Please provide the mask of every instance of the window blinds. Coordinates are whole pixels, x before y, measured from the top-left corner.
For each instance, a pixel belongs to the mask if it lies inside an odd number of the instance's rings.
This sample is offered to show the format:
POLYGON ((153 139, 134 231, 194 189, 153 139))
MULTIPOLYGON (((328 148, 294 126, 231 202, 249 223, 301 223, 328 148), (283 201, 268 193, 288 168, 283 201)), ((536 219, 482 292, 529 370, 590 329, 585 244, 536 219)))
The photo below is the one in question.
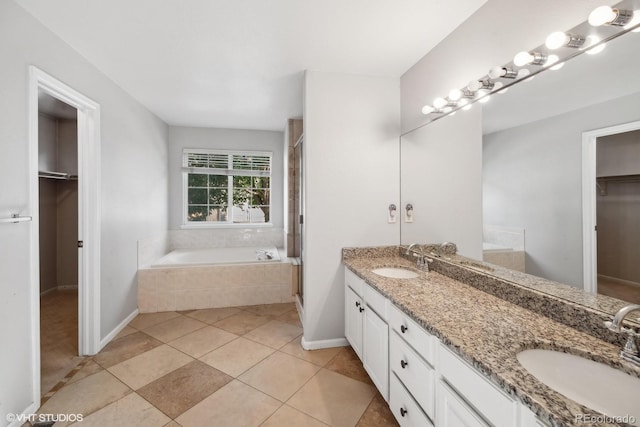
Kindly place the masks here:
POLYGON ((271 166, 272 154, 263 152, 231 152, 207 150, 184 150, 183 155, 183 171, 192 173, 239 176, 271 176, 271 166))

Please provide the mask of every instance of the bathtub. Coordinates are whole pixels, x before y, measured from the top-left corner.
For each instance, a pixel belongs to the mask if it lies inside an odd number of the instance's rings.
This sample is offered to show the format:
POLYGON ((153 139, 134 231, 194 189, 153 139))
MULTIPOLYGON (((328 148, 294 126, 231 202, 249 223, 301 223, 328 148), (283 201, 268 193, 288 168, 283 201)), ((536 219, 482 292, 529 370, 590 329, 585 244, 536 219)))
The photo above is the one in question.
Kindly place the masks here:
POLYGON ((275 247, 240 248, 177 249, 154 262, 147 268, 140 268, 137 275, 138 291, 138 308, 141 313, 240 306, 291 302, 295 301, 293 285, 293 268, 289 259, 281 256, 275 247))
POLYGON ((164 256, 151 265, 151 268, 157 268, 187 266, 225 264, 237 264, 261 262, 277 262, 281 260, 277 248, 273 247, 269 248, 259 247, 239 247, 235 248, 217 248, 195 249, 177 249, 164 256))

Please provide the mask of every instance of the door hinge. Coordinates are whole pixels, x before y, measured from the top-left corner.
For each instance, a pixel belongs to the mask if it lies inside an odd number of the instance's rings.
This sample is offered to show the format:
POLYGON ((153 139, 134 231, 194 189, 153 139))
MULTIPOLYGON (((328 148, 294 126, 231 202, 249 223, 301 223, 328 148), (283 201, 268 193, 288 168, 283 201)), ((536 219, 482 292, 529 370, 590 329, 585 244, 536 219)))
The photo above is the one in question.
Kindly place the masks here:
POLYGON ((303 215, 300 215, 299 218, 299 224, 303 224, 303 215))
POLYGON ((594 226, 594 231, 597 231, 597 226, 598 225, 594 226))
POLYGON ((82 242, 84 241, 78 241, 77 243, 77 247, 79 248, 83 248, 84 243, 82 242))

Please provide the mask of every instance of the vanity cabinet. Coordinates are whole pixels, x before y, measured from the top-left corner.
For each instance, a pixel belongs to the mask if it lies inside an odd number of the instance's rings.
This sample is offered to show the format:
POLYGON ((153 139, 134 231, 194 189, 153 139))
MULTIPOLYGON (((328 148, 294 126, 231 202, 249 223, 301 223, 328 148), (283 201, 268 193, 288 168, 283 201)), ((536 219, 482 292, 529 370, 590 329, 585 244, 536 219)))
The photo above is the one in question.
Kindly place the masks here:
POLYGON ((395 306, 386 298, 345 267, 345 336, 362 361, 367 372, 382 395, 388 403, 393 414, 402 427, 458 426, 471 427, 490 426, 547 427, 529 409, 509 396, 441 342, 438 338, 430 334, 408 315, 395 306))
POLYGON ((389 330, 387 322, 387 312, 388 300, 349 270, 345 268, 345 336, 363 363, 365 369, 383 397, 388 402, 389 376, 389 330))

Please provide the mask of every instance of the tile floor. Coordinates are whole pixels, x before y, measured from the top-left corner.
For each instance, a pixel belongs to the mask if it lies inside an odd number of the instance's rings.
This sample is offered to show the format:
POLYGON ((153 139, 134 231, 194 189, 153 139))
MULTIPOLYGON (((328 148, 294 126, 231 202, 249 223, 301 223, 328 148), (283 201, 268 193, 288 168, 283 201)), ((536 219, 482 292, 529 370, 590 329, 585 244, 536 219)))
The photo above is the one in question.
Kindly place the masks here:
MULTIPOLYGON (((137 317, 110 343, 99 354, 85 360, 67 376, 63 384, 51 397, 47 397, 39 411, 43 414, 83 414, 82 427, 103 425, 136 426, 271 426, 397 426, 392 414, 365 372, 360 361, 350 347, 305 351, 300 345, 302 330, 294 304, 274 304, 270 305, 142 314, 137 317)), ((56 427, 69 425, 58 421, 56 427)))
POLYGON ((43 295, 40 300, 41 358, 41 391, 43 395, 48 392, 65 377, 65 375, 81 362, 83 358, 78 356, 78 290, 54 290, 43 295))

